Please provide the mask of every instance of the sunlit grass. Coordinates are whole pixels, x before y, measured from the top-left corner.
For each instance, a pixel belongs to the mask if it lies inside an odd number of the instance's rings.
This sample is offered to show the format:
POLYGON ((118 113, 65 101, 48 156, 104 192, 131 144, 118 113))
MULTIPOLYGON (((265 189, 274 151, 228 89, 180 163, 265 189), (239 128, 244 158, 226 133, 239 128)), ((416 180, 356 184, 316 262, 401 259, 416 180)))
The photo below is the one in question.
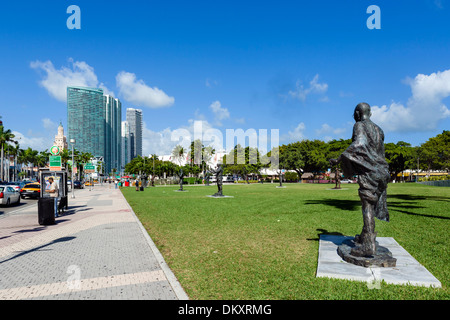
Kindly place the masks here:
POLYGON ((442 282, 442 289, 382 284, 381 290, 370 290, 365 283, 315 277, 317 265, 319 234, 340 234, 353 236, 362 230, 361 206, 357 191, 359 185, 342 185, 343 190, 330 190, 334 185, 287 184, 285 189, 275 188, 276 184, 252 185, 224 185, 224 193, 235 198, 216 199, 205 197, 218 191, 215 186, 185 186, 186 193, 174 192, 179 186, 146 188, 144 192, 136 192, 134 188, 122 188, 123 193, 191 299, 448 299, 449 269, 449 218, 450 189, 412 184, 390 184, 388 190, 388 203, 392 222, 376 221, 376 229, 379 237, 392 237, 442 282))

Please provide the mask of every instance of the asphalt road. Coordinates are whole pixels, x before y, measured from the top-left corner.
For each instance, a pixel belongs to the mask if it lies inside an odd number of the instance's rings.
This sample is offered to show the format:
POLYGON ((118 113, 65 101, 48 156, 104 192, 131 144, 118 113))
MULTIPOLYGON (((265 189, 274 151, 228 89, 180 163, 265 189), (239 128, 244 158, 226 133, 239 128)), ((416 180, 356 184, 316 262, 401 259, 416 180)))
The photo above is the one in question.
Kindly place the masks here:
POLYGON ((25 199, 21 199, 20 204, 13 204, 9 206, 1 205, 0 206, 0 219, 9 215, 12 215, 21 211, 29 206, 36 206, 36 214, 37 212, 37 204, 38 200, 36 199, 31 199, 27 198, 25 199))

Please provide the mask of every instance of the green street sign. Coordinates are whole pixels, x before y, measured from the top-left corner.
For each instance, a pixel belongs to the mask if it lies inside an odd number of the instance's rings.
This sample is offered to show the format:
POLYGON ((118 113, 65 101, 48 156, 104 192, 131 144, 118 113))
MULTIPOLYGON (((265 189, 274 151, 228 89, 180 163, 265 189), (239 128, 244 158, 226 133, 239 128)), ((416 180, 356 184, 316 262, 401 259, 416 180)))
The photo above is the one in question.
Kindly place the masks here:
POLYGON ((86 164, 85 163, 84 168, 85 173, 94 173, 95 171, 95 166, 91 164, 86 164))
POLYGON ((60 171, 62 166, 61 156, 49 156, 49 166, 51 171, 60 171))

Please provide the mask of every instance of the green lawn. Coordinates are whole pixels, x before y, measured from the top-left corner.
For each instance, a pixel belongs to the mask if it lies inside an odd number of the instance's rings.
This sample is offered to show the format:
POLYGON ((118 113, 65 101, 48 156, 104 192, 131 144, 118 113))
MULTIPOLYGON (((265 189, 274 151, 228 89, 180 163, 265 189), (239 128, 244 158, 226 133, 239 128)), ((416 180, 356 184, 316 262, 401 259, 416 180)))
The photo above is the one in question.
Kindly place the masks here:
POLYGON ((185 186, 186 192, 174 192, 179 186, 146 188, 144 192, 136 192, 134 188, 122 188, 123 193, 191 299, 365 299, 449 299, 450 261, 449 256, 450 188, 425 186, 417 184, 390 184, 388 188, 388 200, 391 222, 376 221, 376 229, 379 237, 392 237, 442 282, 442 289, 382 284, 380 289, 369 289, 367 283, 315 277, 318 255, 319 234, 340 234, 353 236, 361 231, 362 219, 360 203, 357 191, 359 185, 342 185, 343 190, 329 190, 335 185, 301 184, 286 184, 287 188, 275 188, 276 184, 261 185, 224 185, 224 193, 235 198, 216 199, 205 197, 218 191, 215 186, 185 186))

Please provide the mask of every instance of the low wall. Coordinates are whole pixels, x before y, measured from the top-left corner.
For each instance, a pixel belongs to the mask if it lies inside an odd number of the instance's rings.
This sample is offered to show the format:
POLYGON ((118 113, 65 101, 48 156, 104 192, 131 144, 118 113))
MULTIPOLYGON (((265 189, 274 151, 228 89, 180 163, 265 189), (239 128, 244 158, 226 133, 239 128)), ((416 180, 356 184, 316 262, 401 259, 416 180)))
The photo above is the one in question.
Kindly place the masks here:
POLYGON ((433 186, 446 187, 450 187, 450 180, 439 180, 437 181, 428 181, 418 182, 416 183, 427 185, 433 186))

